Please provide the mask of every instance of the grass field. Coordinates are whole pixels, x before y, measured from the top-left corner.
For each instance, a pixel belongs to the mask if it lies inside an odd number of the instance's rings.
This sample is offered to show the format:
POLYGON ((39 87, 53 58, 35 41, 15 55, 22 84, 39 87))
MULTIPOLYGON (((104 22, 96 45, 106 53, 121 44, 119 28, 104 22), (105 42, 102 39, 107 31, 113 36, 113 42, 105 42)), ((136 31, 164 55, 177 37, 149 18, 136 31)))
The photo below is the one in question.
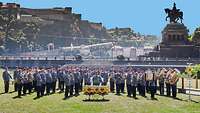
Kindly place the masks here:
MULTIPOLYGON (((135 99, 126 97, 126 93, 121 96, 117 96, 113 94, 108 94, 110 95, 105 96, 105 98, 110 100, 111 101, 101 102, 88 102, 82 101, 87 97, 82 94, 81 95, 77 97, 73 97, 66 100, 63 100, 64 95, 63 93, 61 94, 57 93, 52 95, 43 97, 39 99, 35 100, 32 98, 36 97, 36 94, 34 93, 30 95, 24 96, 21 98, 14 99, 14 97, 18 94, 14 93, 11 93, 7 94, 0 94, 0 113, 200 113, 200 103, 196 103, 200 101, 200 97, 191 96, 193 97, 191 98, 197 102, 187 102, 186 100, 188 99, 188 95, 178 94, 178 96, 180 100, 175 100, 171 98, 160 96, 156 96, 157 100, 150 100, 137 95, 138 99, 136 101, 135 99)), ((3 86, 2 78, 0 78, 0 93, 4 91, 3 86)), ((11 91, 13 90, 13 86, 11 86, 11 91)), ((148 98, 151 95, 147 95, 148 98)))

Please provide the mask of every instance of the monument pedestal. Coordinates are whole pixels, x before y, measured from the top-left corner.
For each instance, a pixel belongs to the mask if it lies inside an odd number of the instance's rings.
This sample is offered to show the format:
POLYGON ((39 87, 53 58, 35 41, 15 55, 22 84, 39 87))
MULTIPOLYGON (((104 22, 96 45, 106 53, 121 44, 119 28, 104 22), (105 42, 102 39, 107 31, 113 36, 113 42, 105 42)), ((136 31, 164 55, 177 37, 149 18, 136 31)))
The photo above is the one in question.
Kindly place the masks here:
POLYGON ((188 32, 189 32, 187 28, 184 24, 178 23, 170 23, 169 25, 168 23, 162 32, 162 41, 159 45, 159 46, 156 51, 159 51, 159 55, 160 57, 177 58, 186 58, 193 57, 195 56, 194 51, 195 53, 195 47, 188 39, 188 32))
POLYGON ((174 2, 174 5, 172 9, 167 8, 165 9, 165 13, 168 14, 166 18, 166 21, 169 17, 170 23, 166 25, 162 32, 162 41, 155 49, 155 51, 150 53, 147 57, 154 57, 173 58, 196 58, 200 57, 200 43, 199 45, 194 43, 188 39, 188 33, 189 31, 186 26, 182 23, 183 17, 183 12, 176 8, 176 4, 174 2), (179 22, 180 20, 180 24, 179 22))
POLYGON ((188 33, 189 31, 185 25, 180 23, 170 23, 169 25, 168 23, 162 32, 162 44, 167 45, 186 45, 190 44, 189 40, 188 39, 188 33))

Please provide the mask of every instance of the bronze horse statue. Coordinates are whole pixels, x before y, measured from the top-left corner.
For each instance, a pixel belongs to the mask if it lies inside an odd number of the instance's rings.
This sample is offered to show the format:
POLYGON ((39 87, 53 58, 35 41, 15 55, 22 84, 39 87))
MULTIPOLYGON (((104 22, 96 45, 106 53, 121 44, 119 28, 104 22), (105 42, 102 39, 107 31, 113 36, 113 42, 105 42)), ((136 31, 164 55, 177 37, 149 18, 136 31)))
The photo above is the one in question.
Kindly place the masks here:
POLYGON ((169 17, 170 21, 171 24, 173 21, 173 23, 177 23, 179 20, 179 18, 182 24, 183 16, 183 12, 179 10, 181 9, 176 9, 176 5, 174 2, 174 6, 172 10, 168 8, 166 10, 165 8, 165 13, 169 15, 166 17, 166 21, 167 21, 169 17))

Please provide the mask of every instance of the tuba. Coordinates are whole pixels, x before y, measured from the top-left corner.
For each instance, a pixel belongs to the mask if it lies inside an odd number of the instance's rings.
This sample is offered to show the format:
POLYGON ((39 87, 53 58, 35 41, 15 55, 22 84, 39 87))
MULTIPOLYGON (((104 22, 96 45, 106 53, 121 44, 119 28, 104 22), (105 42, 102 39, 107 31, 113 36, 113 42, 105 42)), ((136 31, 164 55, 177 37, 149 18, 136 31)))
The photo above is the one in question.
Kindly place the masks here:
POLYGON ((168 70, 165 69, 161 69, 163 70, 160 70, 159 74, 158 72, 157 78, 159 81, 159 82, 163 81, 164 83, 164 79, 166 76, 166 71, 168 70))
POLYGON ((144 73, 146 73, 146 81, 150 81, 153 80, 153 72, 150 70, 148 70, 144 73))
POLYGON ((170 84, 173 85, 177 83, 179 79, 178 75, 177 77, 177 72, 175 70, 172 74, 171 72, 171 79, 169 81, 170 84))
POLYGON ((172 69, 169 69, 166 74, 165 76, 166 80, 165 82, 169 84, 170 82, 170 80, 172 76, 171 75, 173 71, 172 69))

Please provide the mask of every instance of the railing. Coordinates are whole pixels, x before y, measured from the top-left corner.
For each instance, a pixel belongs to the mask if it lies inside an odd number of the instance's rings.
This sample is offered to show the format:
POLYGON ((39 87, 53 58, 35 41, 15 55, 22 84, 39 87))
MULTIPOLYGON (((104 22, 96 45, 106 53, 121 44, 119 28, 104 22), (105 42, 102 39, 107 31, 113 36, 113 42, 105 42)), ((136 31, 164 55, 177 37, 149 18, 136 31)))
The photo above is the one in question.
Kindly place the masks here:
POLYGON ((0 56, 0 60, 71 60, 75 58, 68 56, 58 56, 60 57, 56 56, 47 56, 49 57, 45 56, 34 57, 26 56, 0 56))
MULTIPOLYGON (((38 57, 32 56, 34 57, 30 56, 0 56, 0 60, 73 60, 75 59, 74 56, 36 56, 38 57)), ((149 61, 153 62, 156 61, 171 62, 169 61, 174 62, 193 62, 197 61, 200 62, 200 58, 188 58, 190 59, 186 58, 127 58, 122 61, 125 61, 149 61)), ((115 61, 118 59, 110 57, 104 58, 92 58, 82 57, 84 61, 85 60, 100 60, 111 61, 115 61)))

